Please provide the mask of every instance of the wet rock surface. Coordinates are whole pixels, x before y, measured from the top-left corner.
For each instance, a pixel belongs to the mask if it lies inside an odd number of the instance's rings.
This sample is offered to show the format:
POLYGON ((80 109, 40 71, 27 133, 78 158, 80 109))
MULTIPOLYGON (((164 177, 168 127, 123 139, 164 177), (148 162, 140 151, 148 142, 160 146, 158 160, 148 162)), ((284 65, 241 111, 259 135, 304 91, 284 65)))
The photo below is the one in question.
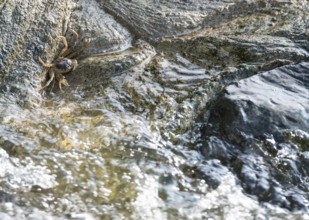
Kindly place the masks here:
POLYGON ((289 65, 256 75, 240 81, 235 85, 228 86, 212 108, 204 132, 207 137, 206 145, 201 148, 206 158, 218 159, 235 172, 247 192, 256 195, 260 201, 268 201, 291 210, 298 209, 308 210, 308 167, 305 163, 301 162, 308 150, 308 109, 309 99, 308 63, 302 63, 295 65, 289 65))
POLYGON ((306 0, 290 1, 181 1, 134 0, 128 1, 109 0, 25 1, 0 1, 0 78, 1 82, 0 103, 0 216, 6 219, 39 219, 42 215, 47 219, 210 219, 270 219, 308 219, 308 121, 309 23, 308 4, 306 0), (64 74, 70 86, 60 91, 55 83, 40 91, 46 80, 46 71, 38 63, 39 57, 50 64, 58 57, 63 45, 58 38, 59 34, 66 36, 69 44, 77 50, 90 43, 77 57, 79 65, 75 71, 64 74), (70 29, 76 30, 79 35, 78 43, 74 45, 70 29))

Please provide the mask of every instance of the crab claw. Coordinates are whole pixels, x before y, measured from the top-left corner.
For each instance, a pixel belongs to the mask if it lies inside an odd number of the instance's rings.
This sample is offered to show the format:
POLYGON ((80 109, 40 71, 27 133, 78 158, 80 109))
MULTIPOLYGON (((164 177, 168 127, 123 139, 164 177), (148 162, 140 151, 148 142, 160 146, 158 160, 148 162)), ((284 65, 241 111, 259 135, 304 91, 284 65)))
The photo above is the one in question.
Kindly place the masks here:
POLYGON ((70 86, 69 85, 67 81, 63 75, 59 73, 56 74, 56 79, 57 79, 59 83, 59 87, 62 92, 62 85, 66 86, 70 86))
POLYGON ((62 84, 65 86, 69 86, 69 85, 66 79, 64 78, 60 80, 59 81, 59 87, 62 92, 62 84))

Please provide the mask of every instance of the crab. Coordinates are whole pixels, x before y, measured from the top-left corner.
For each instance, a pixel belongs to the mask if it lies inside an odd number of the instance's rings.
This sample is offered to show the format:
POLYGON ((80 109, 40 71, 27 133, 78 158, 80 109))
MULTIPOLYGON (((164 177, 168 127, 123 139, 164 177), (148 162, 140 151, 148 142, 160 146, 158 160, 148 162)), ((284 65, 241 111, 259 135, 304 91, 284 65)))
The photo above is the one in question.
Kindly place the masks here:
POLYGON ((68 47, 68 45, 66 37, 62 36, 58 36, 58 38, 62 40, 64 46, 60 53, 59 54, 58 58, 52 63, 44 63, 39 57, 39 63, 44 67, 48 69, 49 80, 47 82, 41 89, 43 89, 49 86, 50 84, 54 79, 58 81, 58 84, 61 91, 62 91, 62 85, 66 86, 70 86, 69 85, 63 74, 66 73, 73 71, 77 68, 78 64, 77 60, 75 59, 80 52, 84 49, 84 47, 81 49, 76 51, 74 50, 79 36, 77 32, 72 29, 68 30, 73 33, 74 41, 74 43, 72 47, 68 47))

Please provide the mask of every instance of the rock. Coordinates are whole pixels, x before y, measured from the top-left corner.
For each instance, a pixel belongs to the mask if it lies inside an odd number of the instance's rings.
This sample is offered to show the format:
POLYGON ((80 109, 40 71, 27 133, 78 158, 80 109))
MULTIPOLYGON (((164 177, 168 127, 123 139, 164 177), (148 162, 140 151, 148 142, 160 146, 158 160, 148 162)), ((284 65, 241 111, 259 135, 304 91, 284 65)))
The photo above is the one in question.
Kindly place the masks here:
POLYGON ((1 4, 0 23, 6 25, 1 25, 0 30, 1 35, 0 62, 0 78, 1 82, 0 89, 11 101, 17 102, 21 105, 31 105, 35 103, 39 103, 41 96, 38 92, 41 86, 42 80, 45 80, 45 73, 42 68, 38 63, 38 57, 51 62, 58 56, 60 43, 56 36, 65 35, 68 29, 72 28, 79 32, 81 39, 92 38, 92 45, 88 49, 88 53, 95 54, 104 52, 124 49, 130 46, 131 37, 128 31, 111 18, 111 16, 102 11, 95 1, 82 1, 77 2, 70 0, 65 2, 56 0, 56 1, 47 0, 38 2, 26 1, 21 2, 13 0, 9 2, 4 2, 1 4))
POLYGON ((307 39, 309 35, 305 26, 309 21, 309 17, 307 11, 300 11, 294 7, 282 7, 278 8, 272 7, 268 7, 251 15, 241 16, 229 20, 221 25, 203 29, 187 35, 175 37, 166 37, 161 40, 156 42, 156 48, 169 56, 173 56, 177 53, 195 63, 208 69, 207 73, 216 68, 235 67, 242 64, 258 65, 262 65, 264 70, 268 64, 270 69, 280 66, 278 60, 286 64, 296 62, 304 61, 309 59, 307 39), (294 26, 292 32, 290 26, 294 26), (303 14, 300 17, 299 13, 303 14), (276 67, 275 63, 279 64, 276 67))
POLYGON ((157 1, 149 0, 143 1, 135 0, 131 1, 111 0, 105 1, 100 1, 106 10, 120 20, 129 27, 131 32, 135 33, 139 37, 146 37, 146 39, 155 40, 164 37, 178 36, 179 35, 188 34, 201 28, 211 27, 230 20, 236 17, 240 17, 247 14, 254 13, 258 10, 269 8, 272 4, 277 6, 279 5, 292 3, 289 1, 282 3, 278 1, 239 1, 235 0, 219 1, 209 1, 199 0, 193 1, 173 0, 165 1, 155 0, 157 1))
POLYGON ((80 0, 0 1, 0 157, 4 161, 0 194, 0 215, 6 217, 6 213, 15 217, 57 216, 62 219, 71 217, 125 219, 197 219, 236 218, 254 218, 301 219, 308 215, 308 113, 307 109, 308 77, 308 26, 309 21, 307 0, 218 0, 142 0, 80 0), (45 82, 46 72, 37 62, 39 57, 48 62, 53 62, 63 46, 56 36, 65 35, 71 47, 73 43, 69 28, 79 33, 78 50, 84 43, 91 42, 78 58, 79 67, 65 76, 71 86, 60 92, 55 86, 39 91, 45 82), (296 213, 288 210, 304 210, 296 213))
POLYGON ((309 63, 300 63, 300 64, 281 67, 240 81, 235 85, 228 86, 225 94, 215 108, 219 111, 213 112, 220 117, 221 125, 225 132, 235 132, 235 130, 243 131, 255 135, 260 135, 261 131, 267 133, 274 133, 274 131, 278 131, 286 129, 300 129, 304 131, 309 131, 309 96, 309 76, 307 73, 309 69, 309 63), (232 129, 229 131, 225 128, 232 129))
POLYGON ((79 0, 77 6, 74 10, 70 12, 71 16, 68 25, 72 28, 78 31, 83 38, 89 38, 92 40, 92 44, 88 51, 88 55, 102 54, 107 52, 124 50, 131 46, 131 40, 132 42, 131 34, 121 25, 115 21, 113 17, 105 12, 96 1, 79 0))
POLYGON ((260 201, 268 201, 288 209, 299 209, 308 210, 308 198, 306 197, 308 185, 306 179, 309 172, 308 167, 299 162, 304 159, 308 150, 309 112, 309 74, 309 62, 305 62, 298 64, 285 66, 253 76, 226 87, 225 91, 216 102, 210 112, 208 124, 203 130, 206 137, 205 145, 201 149, 204 155, 210 159, 218 159, 227 166, 231 166, 236 173, 247 193, 253 194, 258 197, 260 201))
POLYGON ((99 55, 93 55, 90 57, 84 59, 79 63, 80 67, 75 71, 70 74, 67 74, 66 77, 70 85, 75 88, 79 87, 87 93, 95 93, 96 88, 102 85, 108 86, 109 82, 109 79, 124 71, 128 70, 135 67, 143 68, 143 65, 140 65, 143 61, 151 59, 156 53, 153 47, 147 43, 142 41, 135 44, 134 48, 130 48, 121 52, 117 52, 99 55))

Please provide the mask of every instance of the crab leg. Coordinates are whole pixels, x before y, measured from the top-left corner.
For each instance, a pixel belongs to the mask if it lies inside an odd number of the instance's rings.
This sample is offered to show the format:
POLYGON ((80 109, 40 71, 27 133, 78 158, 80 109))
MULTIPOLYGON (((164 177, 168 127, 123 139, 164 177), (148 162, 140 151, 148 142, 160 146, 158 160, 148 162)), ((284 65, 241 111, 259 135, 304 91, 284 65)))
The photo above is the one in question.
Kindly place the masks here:
POLYGON ((45 83, 45 87, 44 85, 41 89, 43 89, 49 86, 52 81, 55 77, 55 76, 54 72, 51 68, 48 72, 50 78, 46 84, 45 83))
POLYGON ((53 66, 53 64, 47 64, 42 61, 40 57, 39 58, 38 60, 40 64, 44 67, 49 68, 53 66))
POLYGON ((77 32, 75 30, 71 29, 68 30, 71 32, 72 32, 75 40, 75 44, 76 44, 76 40, 77 41, 79 36, 77 32))
POLYGON ((66 38, 63 36, 58 36, 58 38, 62 39, 64 46, 64 47, 61 51, 59 55, 59 57, 62 57, 64 53, 68 50, 68 46, 66 38))
POLYGON ((70 32, 72 32, 74 39, 74 41, 72 47, 68 48, 65 50, 61 51, 60 55, 61 57, 65 57, 69 58, 72 57, 72 52, 74 49, 77 43, 78 38, 79 36, 77 32, 72 29, 67 30, 70 32))
POLYGON ((85 42, 86 42, 85 45, 76 51, 72 53, 65 57, 72 59, 70 58, 72 58, 76 57, 86 49, 90 46, 91 41, 90 39, 86 39, 85 42))

